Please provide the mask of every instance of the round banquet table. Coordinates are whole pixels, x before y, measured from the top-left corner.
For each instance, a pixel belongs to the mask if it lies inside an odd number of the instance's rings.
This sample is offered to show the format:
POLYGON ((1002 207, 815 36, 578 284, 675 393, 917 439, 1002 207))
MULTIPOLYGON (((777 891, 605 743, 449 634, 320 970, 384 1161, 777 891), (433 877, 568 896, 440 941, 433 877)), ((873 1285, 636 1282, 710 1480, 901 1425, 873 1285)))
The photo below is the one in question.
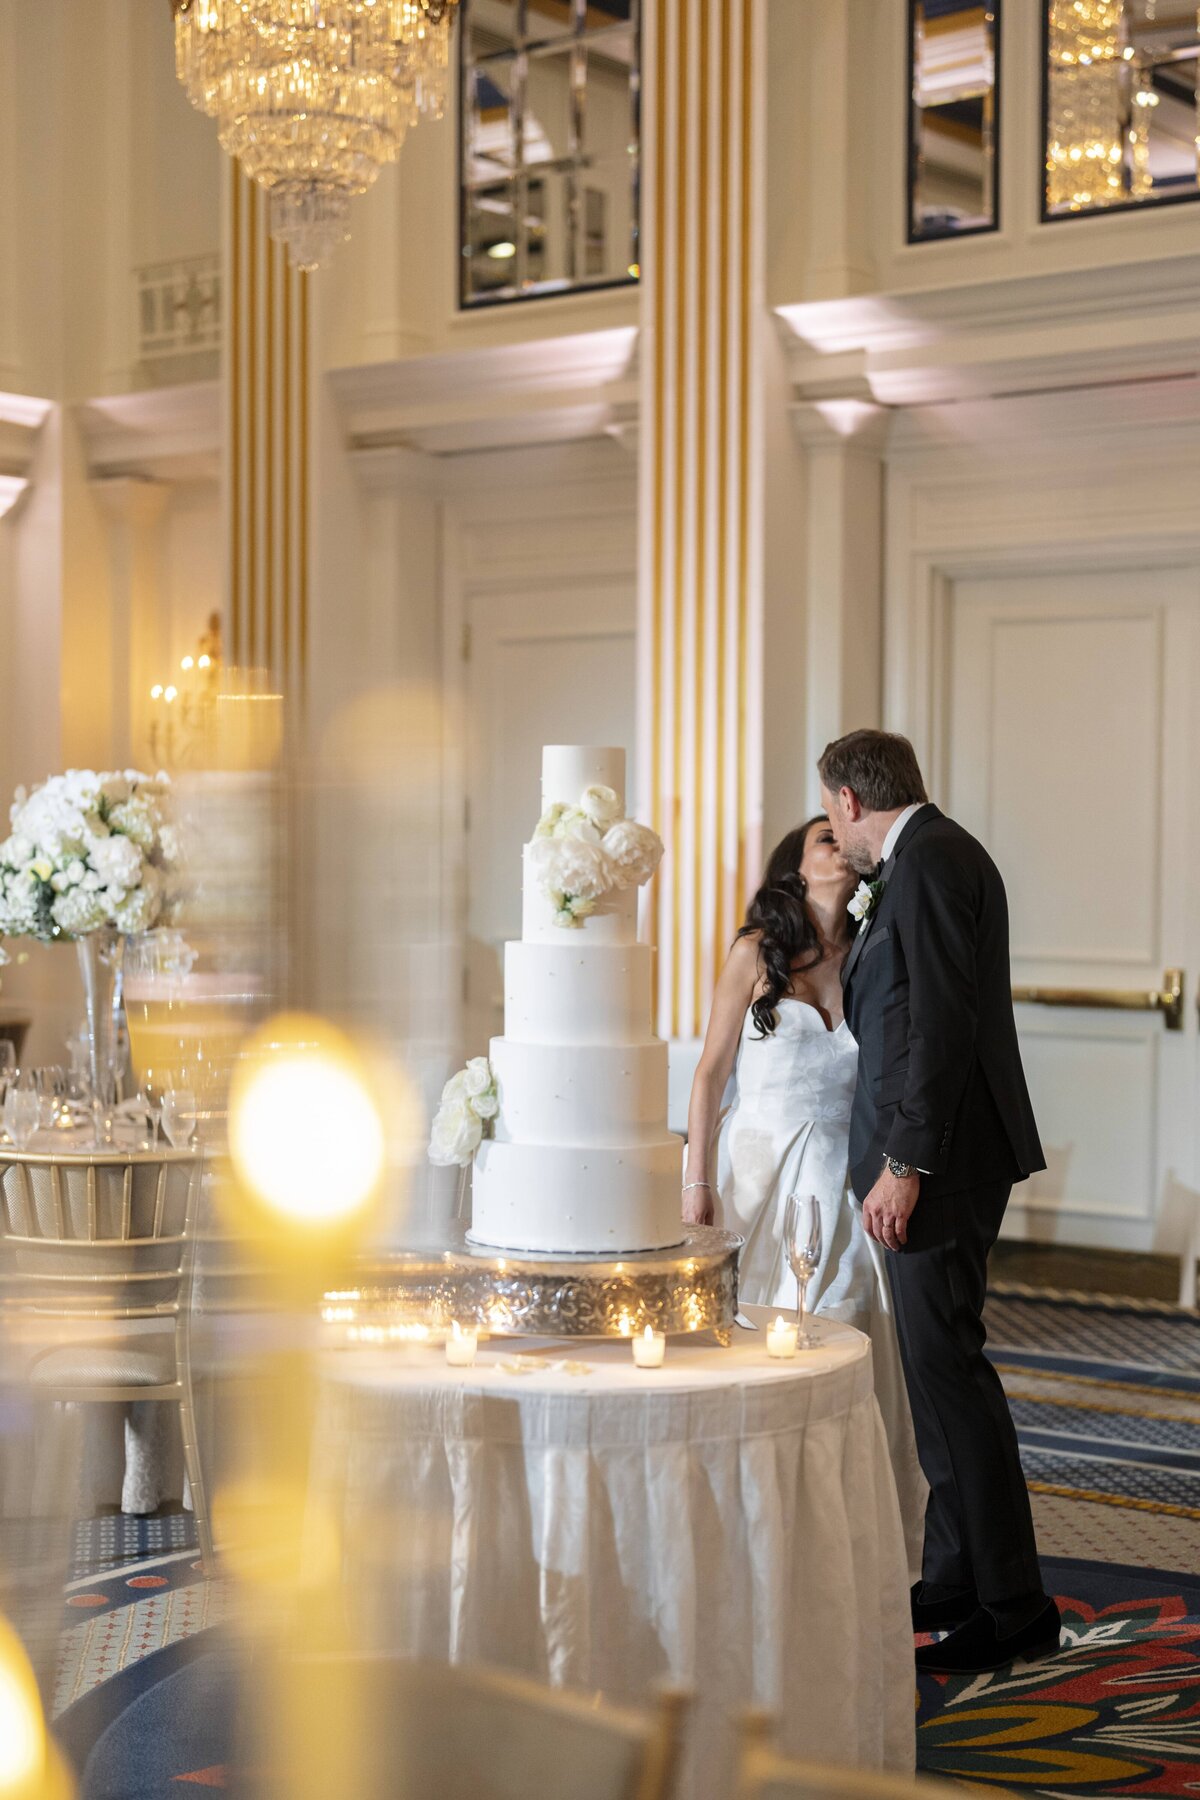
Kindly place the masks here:
POLYGON ((790 1361, 767 1360, 767 1309, 746 1308, 759 1330, 737 1329, 732 1347, 673 1338, 662 1370, 636 1370, 627 1341, 484 1341, 474 1368, 450 1369, 440 1348, 332 1351, 324 1362, 314 1462, 316 1492, 340 1514, 350 1604, 367 1651, 500 1665, 550 1683, 637 1704, 660 1682, 686 1687, 694 1696, 682 1793, 695 1800, 730 1792, 732 1715, 752 1704, 778 1713, 782 1748, 818 1760, 905 1771, 914 1767, 914 1666, 904 1539, 883 1427, 874 1396, 869 1339, 846 1325, 819 1320, 820 1345, 790 1361), (537 1370, 504 1368, 517 1354, 538 1359, 537 1370))

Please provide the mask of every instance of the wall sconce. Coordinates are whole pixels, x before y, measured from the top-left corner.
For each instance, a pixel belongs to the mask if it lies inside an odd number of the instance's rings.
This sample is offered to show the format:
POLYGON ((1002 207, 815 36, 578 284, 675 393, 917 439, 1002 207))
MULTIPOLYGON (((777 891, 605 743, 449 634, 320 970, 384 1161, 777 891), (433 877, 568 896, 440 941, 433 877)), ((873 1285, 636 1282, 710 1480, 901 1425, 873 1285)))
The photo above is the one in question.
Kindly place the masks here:
POLYGON ((184 656, 173 679, 155 683, 150 690, 149 740, 153 765, 165 769, 186 765, 198 742, 202 742, 215 708, 222 667, 221 618, 215 611, 209 618, 207 630, 200 636, 195 652, 184 656))

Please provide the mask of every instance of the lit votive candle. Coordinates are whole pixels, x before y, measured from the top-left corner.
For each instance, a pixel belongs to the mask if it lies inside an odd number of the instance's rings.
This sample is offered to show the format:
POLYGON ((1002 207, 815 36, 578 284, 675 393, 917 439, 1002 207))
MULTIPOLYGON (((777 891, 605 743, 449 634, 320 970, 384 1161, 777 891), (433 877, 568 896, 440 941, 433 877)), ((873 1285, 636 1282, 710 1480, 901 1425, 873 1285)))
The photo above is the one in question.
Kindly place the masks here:
POLYGON ((665 1334, 647 1325, 642 1333, 631 1338, 633 1359, 637 1367, 647 1369, 662 1367, 665 1359, 666 1339, 665 1334))
POLYGON ((794 1322, 785 1320, 782 1316, 777 1316, 768 1328, 767 1335, 767 1350, 770 1357, 780 1359, 791 1359, 797 1354, 798 1325, 794 1322))
POLYGON ((449 1365, 457 1367, 471 1366, 475 1360, 478 1342, 478 1331, 470 1328, 465 1330, 455 1321, 452 1327, 452 1334, 446 1339, 445 1348, 446 1358, 449 1365))

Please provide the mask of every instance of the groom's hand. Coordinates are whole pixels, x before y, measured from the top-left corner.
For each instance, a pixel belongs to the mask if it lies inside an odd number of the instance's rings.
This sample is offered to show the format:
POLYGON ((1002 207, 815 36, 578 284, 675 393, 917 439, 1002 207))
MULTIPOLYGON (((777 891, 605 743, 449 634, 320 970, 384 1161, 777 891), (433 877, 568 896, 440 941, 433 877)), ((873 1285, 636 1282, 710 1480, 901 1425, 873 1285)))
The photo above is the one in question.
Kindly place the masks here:
POLYGON ((891 1250, 899 1251, 906 1242, 908 1221, 919 1198, 920 1178, 918 1174, 902 1178, 892 1174, 886 1165, 863 1204, 863 1220, 867 1234, 891 1250))

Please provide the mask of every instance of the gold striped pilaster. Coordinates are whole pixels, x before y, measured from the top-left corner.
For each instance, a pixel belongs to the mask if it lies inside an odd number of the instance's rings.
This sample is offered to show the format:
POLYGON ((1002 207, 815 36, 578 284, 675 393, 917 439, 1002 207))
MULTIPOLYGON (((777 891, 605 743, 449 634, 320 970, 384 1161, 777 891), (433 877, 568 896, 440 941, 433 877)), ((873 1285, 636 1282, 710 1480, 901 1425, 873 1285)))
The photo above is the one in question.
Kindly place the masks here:
POLYGON ((226 405, 228 492, 228 637, 230 661, 242 668, 263 670, 293 704, 302 705, 306 688, 310 551, 309 536, 311 328, 307 276, 288 267, 285 250, 267 235, 267 199, 232 162, 228 213, 226 405))
POLYGON ((652 902, 652 936, 658 948, 658 1029, 664 1036, 689 1037, 702 1032, 712 991, 757 870, 761 785, 755 728, 761 595, 753 544, 761 485, 753 464, 757 255, 755 79, 760 31, 759 0, 649 0, 645 25, 647 103, 642 388, 640 719, 646 800, 667 851, 652 902))

